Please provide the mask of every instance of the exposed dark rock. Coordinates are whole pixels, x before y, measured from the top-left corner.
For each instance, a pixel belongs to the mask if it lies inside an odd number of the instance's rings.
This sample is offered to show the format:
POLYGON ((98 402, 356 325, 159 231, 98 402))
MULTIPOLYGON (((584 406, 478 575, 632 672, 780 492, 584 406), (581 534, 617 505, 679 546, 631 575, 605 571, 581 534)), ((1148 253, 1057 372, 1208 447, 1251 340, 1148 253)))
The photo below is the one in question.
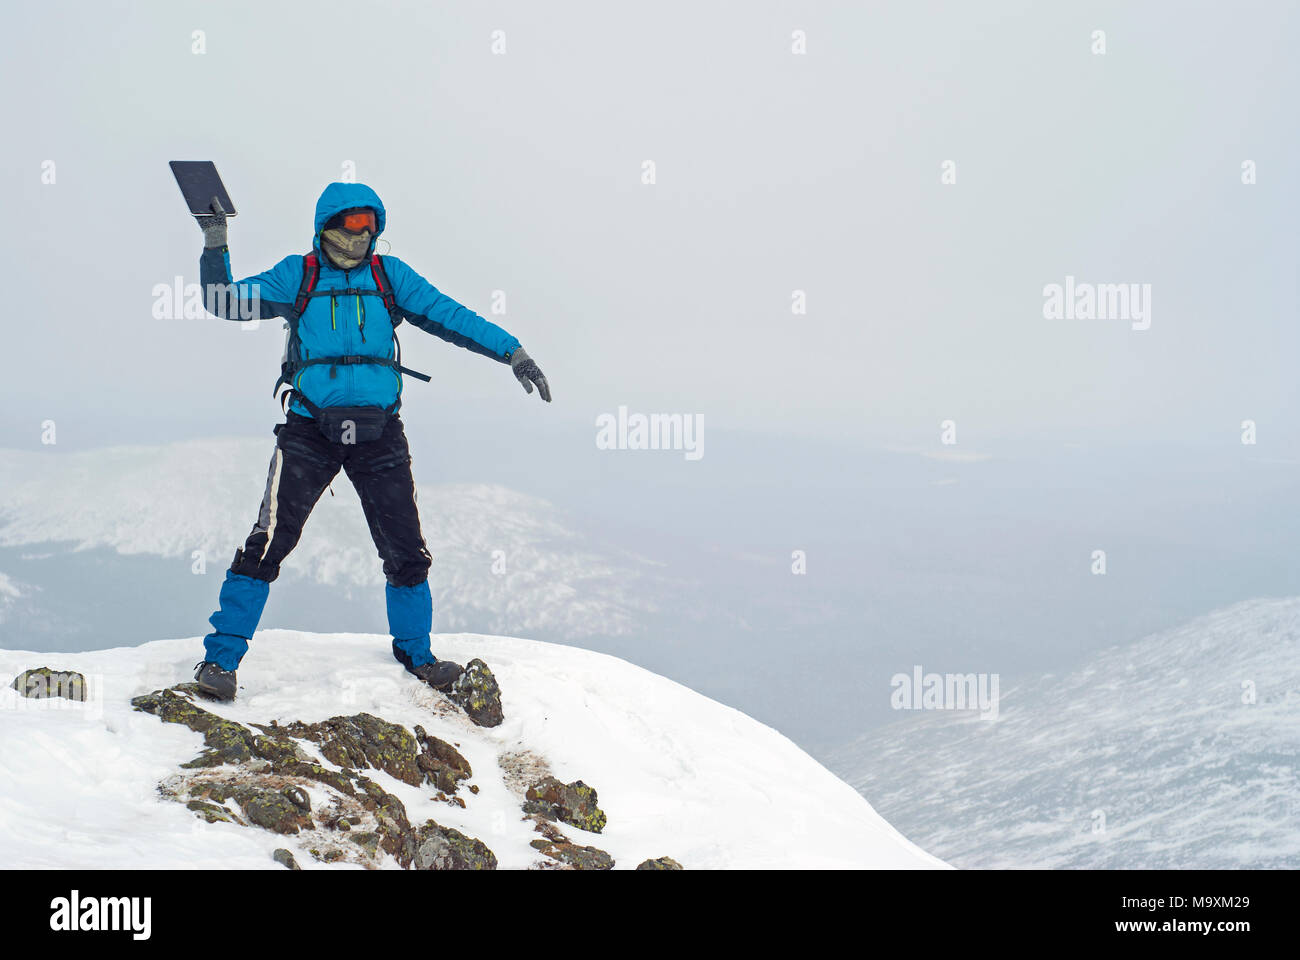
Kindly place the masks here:
POLYGON ((403 727, 365 713, 348 717, 335 717, 317 724, 292 723, 282 728, 289 736, 317 743, 326 759, 339 766, 354 769, 376 768, 408 784, 419 785, 426 777, 416 763, 419 748, 413 735, 403 727))
POLYGON ((567 841, 558 843, 541 837, 530 842, 531 846, 547 856, 577 870, 611 870, 615 862, 609 854, 592 846, 580 846, 567 841))
POLYGON ((58 697, 76 701, 86 701, 86 679, 81 673, 73 671, 57 671, 47 666, 24 671, 15 677, 10 686, 26 698, 41 699, 58 697))
POLYGON ((188 768, 197 768, 214 766, 224 763, 238 763, 250 760, 254 755, 254 734, 240 724, 220 717, 200 707, 186 696, 179 695, 176 691, 194 685, 184 684, 131 699, 135 709, 156 715, 165 722, 182 724, 203 734, 206 750, 194 759, 180 766, 188 768))
POLYGON ((537 813, 524 818, 534 823, 534 830, 542 835, 545 839, 539 838, 530 842, 531 846, 556 862, 562 868, 585 870, 611 870, 615 862, 609 854, 595 847, 577 845, 571 842, 555 824, 537 813))
POLYGON ((607 822, 606 815, 597 807, 597 791, 580 780, 566 785, 553 776, 546 776, 527 789, 523 811, 563 822, 593 833, 600 833, 607 822))
POLYGON ((465 670, 453 684, 448 696, 455 703, 460 706, 476 725, 490 727, 498 726, 503 720, 503 715, 499 685, 491 671, 481 659, 475 658, 467 664, 465 670))
MULTIPOLYGON (((322 827, 325 843, 309 848, 312 857, 327 863, 345 859, 372 868, 385 852, 406 869, 496 869, 496 856, 480 841, 431 821, 414 830, 402 801, 356 769, 378 768, 413 786, 431 780, 450 793, 471 774, 470 765, 454 746, 417 728, 418 739, 401 726, 366 714, 333 718, 318 724, 252 725, 260 733, 217 715, 194 703, 194 684, 182 684, 131 700, 135 708, 204 734, 205 751, 182 767, 191 771, 160 783, 162 795, 181 802, 209 822, 252 824, 285 835, 322 827), (301 738, 320 744, 321 752, 338 770, 314 762, 295 740, 301 738), (320 783, 328 789, 316 812, 304 784, 320 783), (224 806, 233 799, 241 813, 224 806), (222 771, 204 769, 230 764, 222 771)), ((464 807, 464 799, 439 793, 439 798, 464 807)))
POLYGON ((209 823, 224 822, 236 822, 230 811, 222 805, 200 800, 191 800, 186 803, 187 808, 195 813, 209 823))
POLYGON ((400 799, 384 790, 377 784, 365 777, 358 777, 356 782, 364 794, 359 799, 364 807, 375 815, 381 848, 394 857, 405 868, 409 868, 415 851, 411 827, 404 805, 400 799))
POLYGON ((349 840, 363 850, 367 856, 373 858, 377 856, 382 838, 377 832, 369 831, 356 831, 349 834, 349 840))
POLYGON ((287 868, 291 870, 302 870, 293 855, 289 850, 282 848, 277 848, 273 854, 273 859, 287 868))
POLYGON ((436 737, 430 735, 420 726, 416 726, 413 731, 422 751, 417 758, 417 765, 425 774, 427 779, 443 792, 453 794, 457 791, 459 782, 472 777, 472 770, 467 760, 450 744, 436 737))
POLYGON ((523 819, 530 820, 535 824, 534 830, 555 843, 569 842, 567 838, 552 822, 539 815, 533 815, 527 816, 523 819))
POLYGON ((240 805, 245 815, 252 823, 281 834, 296 834, 302 829, 313 829, 314 825, 310 817, 304 814, 282 791, 237 785, 231 791, 231 795, 240 805))
POLYGON ((468 837, 453 828, 441 826, 430 819, 416 831, 414 838, 414 854, 412 860, 412 868, 422 870, 496 870, 497 859, 490 849, 478 839, 468 837))
POLYGON ((314 762, 288 762, 274 764, 274 772, 285 775, 301 777, 322 783, 348 796, 356 796, 356 790, 353 784, 353 774, 349 771, 335 771, 314 762))
POLYGON ((309 815, 294 804, 286 794, 301 789, 294 786, 286 787, 281 777, 269 777, 241 771, 214 777, 205 774, 176 778, 159 786, 163 796, 185 803, 188 808, 209 822, 225 821, 245 825, 245 820, 278 833, 295 834, 304 829, 314 829, 315 825, 309 815), (234 800, 242 810, 244 820, 224 806, 228 800, 234 800))
POLYGON ((682 865, 670 857, 661 857, 654 859, 648 859, 637 865, 636 870, 683 870, 682 865))
POLYGON ((252 747, 256 755, 269 761, 273 764, 280 764, 296 762, 311 762, 311 758, 283 729, 275 726, 267 727, 251 724, 263 733, 254 736, 252 747))

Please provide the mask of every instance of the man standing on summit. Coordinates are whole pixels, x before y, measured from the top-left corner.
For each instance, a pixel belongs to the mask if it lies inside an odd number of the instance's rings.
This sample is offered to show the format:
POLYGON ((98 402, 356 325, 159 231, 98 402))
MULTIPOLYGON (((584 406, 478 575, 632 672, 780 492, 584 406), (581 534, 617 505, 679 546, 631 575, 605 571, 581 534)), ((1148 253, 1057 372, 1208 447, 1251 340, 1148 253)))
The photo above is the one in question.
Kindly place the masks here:
POLYGON ((228 319, 285 318, 288 330, 280 382, 288 385, 286 422, 275 427, 277 440, 257 521, 227 572, 195 678, 201 691, 228 701, 236 695, 236 669, 248 646, 282 562, 298 542, 305 520, 328 484, 342 468, 357 491, 386 576, 386 604, 394 657, 410 672, 436 689, 447 689, 463 670, 457 664, 437 659, 431 651, 432 601, 428 580, 431 558, 421 533, 407 441, 398 413, 403 373, 429 379, 402 366, 394 328, 404 320, 429 333, 508 365, 530 395, 535 384, 543 401, 551 401, 547 380, 512 335, 443 294, 398 258, 373 254, 376 239, 386 226, 386 211, 376 192, 361 183, 331 183, 317 201, 311 253, 286 257, 270 270, 232 284, 225 212, 214 197, 210 216, 197 217, 205 238, 200 270, 209 311, 228 319))

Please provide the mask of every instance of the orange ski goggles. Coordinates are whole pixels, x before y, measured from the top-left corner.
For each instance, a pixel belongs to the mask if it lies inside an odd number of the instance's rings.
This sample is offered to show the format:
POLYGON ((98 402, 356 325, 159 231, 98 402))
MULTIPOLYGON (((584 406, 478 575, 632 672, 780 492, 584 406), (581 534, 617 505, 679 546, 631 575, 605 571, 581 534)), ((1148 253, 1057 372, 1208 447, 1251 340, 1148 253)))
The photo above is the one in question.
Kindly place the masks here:
POLYGON ((369 208, 344 212, 341 216, 340 223, 341 228, 350 233, 359 234, 367 229, 372 233, 377 232, 377 220, 375 212, 369 208))

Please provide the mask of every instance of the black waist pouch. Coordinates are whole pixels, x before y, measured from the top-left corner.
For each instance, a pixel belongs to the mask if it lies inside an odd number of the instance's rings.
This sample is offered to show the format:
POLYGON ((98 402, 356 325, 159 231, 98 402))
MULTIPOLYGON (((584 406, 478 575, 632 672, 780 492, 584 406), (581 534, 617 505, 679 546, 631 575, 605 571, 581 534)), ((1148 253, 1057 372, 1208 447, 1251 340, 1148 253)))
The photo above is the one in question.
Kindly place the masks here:
POLYGON ((356 407, 327 407, 317 408, 315 420, 323 435, 333 443, 354 444, 370 442, 380 438, 392 414, 389 410, 376 406, 356 407))

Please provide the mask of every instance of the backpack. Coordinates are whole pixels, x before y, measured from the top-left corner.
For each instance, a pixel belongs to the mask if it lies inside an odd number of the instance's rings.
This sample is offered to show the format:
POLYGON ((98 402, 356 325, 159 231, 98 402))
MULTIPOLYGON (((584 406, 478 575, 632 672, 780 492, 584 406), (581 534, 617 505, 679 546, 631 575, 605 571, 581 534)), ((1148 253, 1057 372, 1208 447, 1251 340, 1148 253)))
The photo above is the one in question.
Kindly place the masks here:
MULTIPOLYGON (((300 371, 310 366, 327 364, 332 366, 362 364, 387 366, 402 374, 412 376, 425 382, 432 381, 430 376, 401 365, 401 351, 395 328, 403 321, 379 254, 372 255, 368 263, 376 285, 374 290, 351 288, 316 291, 320 273, 319 255, 314 250, 303 257, 303 276, 286 324, 288 332, 280 375, 273 389, 273 396, 278 394, 281 386, 287 384, 292 386, 281 396, 282 409, 286 408, 291 400, 299 401, 326 430, 326 421, 335 420, 326 411, 360 411, 372 408, 321 408, 308 399, 302 392, 292 387, 293 380, 300 371), (396 359, 357 355, 350 355, 302 358, 298 324, 312 297, 327 296, 371 295, 380 294, 392 324, 396 359)), ((401 401, 400 394, 389 408, 373 408, 375 413, 382 413, 381 427, 398 409, 401 401)))

